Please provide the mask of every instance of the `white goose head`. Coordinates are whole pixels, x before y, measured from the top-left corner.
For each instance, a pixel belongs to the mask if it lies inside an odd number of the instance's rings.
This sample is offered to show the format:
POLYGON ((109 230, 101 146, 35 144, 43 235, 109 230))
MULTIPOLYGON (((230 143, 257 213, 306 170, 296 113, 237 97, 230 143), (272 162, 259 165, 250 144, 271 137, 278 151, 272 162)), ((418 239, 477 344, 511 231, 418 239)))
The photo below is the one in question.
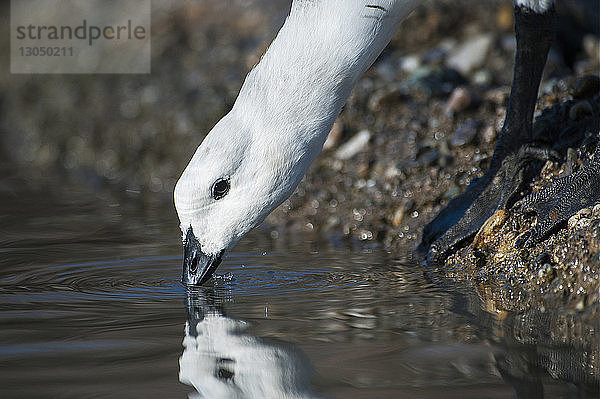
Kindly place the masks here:
POLYGON ((192 284, 199 284, 208 279, 219 263, 224 253, 231 249, 247 232, 262 222, 269 213, 291 194, 302 177, 303 170, 293 166, 303 161, 292 153, 300 151, 291 148, 281 149, 276 148, 277 143, 263 139, 241 120, 232 111, 215 126, 200 145, 176 185, 174 195, 175 203, 184 237, 184 270, 183 281, 192 284))
POLYGON ((257 66, 248 74, 233 108, 210 132, 199 147, 176 185, 174 197, 184 241, 183 283, 200 284, 209 278, 220 262, 223 255, 293 192, 309 166, 321 150, 330 129, 357 80, 386 46, 400 21, 412 10, 415 0, 378 0, 358 1, 336 0, 295 0, 284 25, 257 66))

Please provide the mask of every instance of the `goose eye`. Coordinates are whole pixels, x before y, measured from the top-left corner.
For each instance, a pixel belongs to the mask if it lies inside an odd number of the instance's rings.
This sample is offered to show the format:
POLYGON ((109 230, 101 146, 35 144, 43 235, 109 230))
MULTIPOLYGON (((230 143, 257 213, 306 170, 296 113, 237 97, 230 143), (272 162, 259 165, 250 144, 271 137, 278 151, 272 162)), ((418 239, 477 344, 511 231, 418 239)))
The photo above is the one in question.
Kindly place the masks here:
POLYGON ((218 200, 224 197, 228 192, 230 188, 230 184, 228 179, 221 178, 221 179, 216 180, 213 184, 211 189, 211 193, 212 197, 216 200, 218 200))

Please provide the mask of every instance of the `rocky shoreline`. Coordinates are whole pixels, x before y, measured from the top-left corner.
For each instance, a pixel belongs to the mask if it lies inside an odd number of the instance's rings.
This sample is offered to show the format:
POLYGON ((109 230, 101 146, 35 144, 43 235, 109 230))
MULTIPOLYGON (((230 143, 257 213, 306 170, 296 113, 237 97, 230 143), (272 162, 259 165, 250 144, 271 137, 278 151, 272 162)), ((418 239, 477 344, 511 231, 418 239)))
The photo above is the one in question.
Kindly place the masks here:
MULTIPOLYGON (((470 146, 458 149, 458 155, 447 150, 465 127, 461 124, 448 140, 441 137, 428 148, 415 147, 414 158, 391 167, 384 166, 387 157, 380 156, 399 144, 392 138, 378 142, 374 139, 352 158, 344 159, 349 143, 363 142, 368 133, 363 130, 340 147, 323 155, 293 196, 267 220, 273 225, 302 230, 317 230, 322 233, 344 236, 363 243, 377 241, 394 254, 411 253, 419 241, 422 228, 451 197, 448 193, 458 193, 465 189, 468 183, 482 174, 493 150, 491 145, 484 150, 470 146)), ((460 248, 446 260, 443 271, 450 278, 466 279, 483 285, 501 287, 493 297, 497 310, 521 310, 534 305, 549 308, 563 307, 567 310, 587 313, 586 317, 597 318, 600 288, 600 204, 585 208, 572 217, 558 230, 533 248, 523 249, 515 247, 515 241, 535 224, 535 216, 520 207, 518 201, 513 208, 496 214, 476 236, 473 242, 460 248)), ((578 126, 581 137, 589 139, 598 135, 600 120, 598 94, 592 99, 582 99, 586 110, 585 121, 569 119, 569 110, 581 106, 579 101, 558 101, 538 118, 537 128, 543 128, 543 124, 562 125, 564 131, 575 135, 574 127, 578 126)), ((530 186, 532 191, 540 190, 555 179, 573 172, 589 158, 589 149, 568 147, 560 149, 566 158, 565 162, 547 162, 530 186)), ((484 143, 488 128, 482 131, 480 139, 484 143)))

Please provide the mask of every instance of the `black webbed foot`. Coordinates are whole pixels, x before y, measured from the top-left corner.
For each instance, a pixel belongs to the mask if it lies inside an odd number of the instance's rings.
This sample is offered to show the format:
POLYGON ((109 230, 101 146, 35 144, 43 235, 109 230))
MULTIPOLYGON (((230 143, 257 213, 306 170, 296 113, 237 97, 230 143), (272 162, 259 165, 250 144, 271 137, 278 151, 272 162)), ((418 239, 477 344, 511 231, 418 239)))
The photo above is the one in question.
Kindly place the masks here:
POLYGON ((531 246, 547 237, 549 233, 566 221, 581 209, 600 202, 600 144, 598 144, 590 160, 582 165, 580 169, 571 174, 556 180, 549 186, 537 192, 530 194, 522 201, 521 208, 527 212, 535 212, 537 216, 537 223, 515 244, 519 247, 531 246))
POLYGON ((524 189, 535 173, 541 169, 542 164, 532 161, 549 159, 553 155, 551 151, 534 145, 532 122, 540 80, 552 40, 555 23, 555 12, 553 7, 543 13, 539 14, 525 7, 515 6, 515 25, 516 45, 514 75, 503 128, 499 137, 489 170, 484 176, 469 187, 466 192, 451 201, 447 207, 424 229, 422 241, 419 249, 424 252, 428 250, 428 263, 440 264, 446 254, 460 243, 474 235, 480 228, 497 210, 507 209, 523 196, 524 189))
POLYGON ((469 186, 465 192, 452 200, 429 225, 425 227, 420 249, 425 250, 429 247, 428 261, 436 264, 452 249, 463 241, 472 237, 480 228, 497 210, 509 208, 521 198, 525 189, 533 177, 540 171, 544 161, 557 159, 558 155, 553 151, 543 147, 528 144, 522 146, 518 151, 505 156, 500 160, 499 154, 495 154, 491 167, 484 176, 469 186))

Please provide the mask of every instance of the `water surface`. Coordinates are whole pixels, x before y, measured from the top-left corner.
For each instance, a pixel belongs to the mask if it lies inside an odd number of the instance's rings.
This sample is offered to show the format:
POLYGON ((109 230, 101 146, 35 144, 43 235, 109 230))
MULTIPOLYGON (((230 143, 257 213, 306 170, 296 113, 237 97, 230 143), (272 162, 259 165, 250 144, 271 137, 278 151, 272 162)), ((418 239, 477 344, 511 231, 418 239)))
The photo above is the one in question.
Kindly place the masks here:
MULTIPOLYGON (((492 398, 533 397, 592 397, 593 383, 585 362, 592 348, 567 343, 559 346, 514 338, 492 313, 485 311, 478 296, 468 287, 457 287, 437 278, 423 265, 402 263, 384 251, 376 249, 363 250, 331 240, 285 234, 273 240, 265 229, 256 231, 240 243, 219 269, 219 276, 203 288, 189 291, 180 285, 181 258, 176 216, 170 204, 133 192, 109 192, 43 178, 22 177, 6 167, 0 186, 0 397, 123 398, 233 397, 262 398, 296 397, 379 398, 492 398)), ((538 322, 524 320, 521 328, 538 328, 538 322)))

